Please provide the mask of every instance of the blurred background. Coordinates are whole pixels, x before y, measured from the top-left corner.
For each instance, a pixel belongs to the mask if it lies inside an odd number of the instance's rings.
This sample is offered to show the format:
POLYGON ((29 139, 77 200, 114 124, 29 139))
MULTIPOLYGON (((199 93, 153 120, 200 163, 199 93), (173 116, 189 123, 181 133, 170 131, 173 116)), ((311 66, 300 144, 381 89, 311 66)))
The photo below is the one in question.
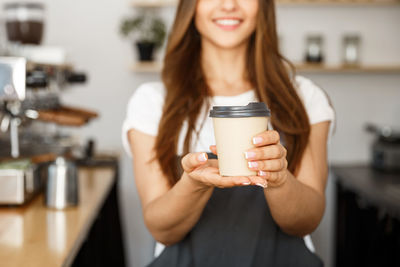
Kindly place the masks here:
MULTIPOLYGON (((328 266, 399 266, 400 227, 400 178, 398 172, 400 166, 400 2, 393 0, 277 0, 277 18, 281 52, 296 65, 298 74, 308 77, 327 92, 336 111, 336 130, 330 140, 329 157, 331 168, 327 192, 327 206, 322 223, 312 236, 317 252, 328 266), (379 256, 381 265, 370 255, 375 253, 379 256), (365 262, 360 262, 360 256, 365 257, 365 262)), ((20 120, 37 116, 44 123, 38 128, 72 138, 78 146, 85 147, 93 143, 98 154, 117 155, 119 165, 118 182, 118 197, 126 266, 144 266, 152 259, 154 242, 143 223, 139 199, 134 184, 131 160, 123 151, 120 136, 128 99, 141 83, 160 80, 160 68, 165 46, 165 36, 170 29, 177 4, 172 0, 149 0, 145 1, 123 0, 67 0, 43 0, 29 1, 34 5, 20 5, 20 1, 0 0, 0 57, 17 56, 25 59, 40 74, 50 80, 43 87, 52 85, 56 101, 95 113, 77 125, 54 116, 47 120, 46 113, 24 114, 20 120), (28 21, 27 17, 37 24, 22 26, 18 24, 28 21)), ((0 138, 5 140, 0 148, 2 157, 11 153, 11 130, 14 119, 11 111, 9 129, 6 124, 0 138)), ((0 236, 0 255, 5 246, 0 236)), ((0 75, 0 79, 6 79, 4 70, 0 75)), ((23 154, 23 142, 20 146, 23 154)))

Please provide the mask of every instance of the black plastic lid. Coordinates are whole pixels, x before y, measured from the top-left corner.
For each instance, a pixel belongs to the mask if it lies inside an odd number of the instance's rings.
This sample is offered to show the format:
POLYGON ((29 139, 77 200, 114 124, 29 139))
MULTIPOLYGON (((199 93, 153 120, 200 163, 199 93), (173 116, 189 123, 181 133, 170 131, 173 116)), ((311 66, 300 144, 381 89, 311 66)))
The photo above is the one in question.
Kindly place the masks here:
POLYGON ((251 117, 269 117, 270 115, 270 111, 264 102, 252 102, 245 106, 214 106, 212 110, 210 112, 210 117, 221 118, 230 118, 251 117))

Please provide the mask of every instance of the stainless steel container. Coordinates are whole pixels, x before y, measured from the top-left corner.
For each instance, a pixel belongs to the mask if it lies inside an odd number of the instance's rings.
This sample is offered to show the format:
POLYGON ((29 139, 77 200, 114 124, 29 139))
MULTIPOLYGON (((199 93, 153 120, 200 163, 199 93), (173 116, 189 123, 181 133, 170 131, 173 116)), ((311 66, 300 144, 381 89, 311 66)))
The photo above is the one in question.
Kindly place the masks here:
POLYGON ((21 160, 8 163, 4 163, 0 165, 0 205, 21 205, 27 203, 35 195, 39 192, 42 187, 42 176, 40 170, 38 166, 29 162, 25 160, 21 160))
POLYGON ((69 161, 62 157, 58 157, 55 162, 49 165, 48 170, 47 184, 45 198, 45 203, 47 207, 58 209, 63 209, 72 206, 78 205, 78 197, 79 193, 78 190, 78 186, 77 167, 73 162, 69 161))

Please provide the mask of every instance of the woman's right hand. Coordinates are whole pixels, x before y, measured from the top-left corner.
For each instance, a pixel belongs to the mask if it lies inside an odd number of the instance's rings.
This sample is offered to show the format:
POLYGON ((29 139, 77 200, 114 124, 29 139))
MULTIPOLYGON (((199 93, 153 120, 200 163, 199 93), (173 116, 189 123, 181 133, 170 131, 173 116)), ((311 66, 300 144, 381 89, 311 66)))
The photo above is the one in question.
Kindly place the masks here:
POLYGON ((181 164, 184 171, 183 177, 184 175, 196 185, 200 187, 205 189, 213 187, 226 188, 238 186, 246 186, 251 184, 251 180, 250 177, 242 176, 231 177, 225 176, 224 177, 219 174, 218 164, 218 160, 214 159, 208 159, 207 153, 202 152, 198 153, 189 153, 182 158, 181 164))

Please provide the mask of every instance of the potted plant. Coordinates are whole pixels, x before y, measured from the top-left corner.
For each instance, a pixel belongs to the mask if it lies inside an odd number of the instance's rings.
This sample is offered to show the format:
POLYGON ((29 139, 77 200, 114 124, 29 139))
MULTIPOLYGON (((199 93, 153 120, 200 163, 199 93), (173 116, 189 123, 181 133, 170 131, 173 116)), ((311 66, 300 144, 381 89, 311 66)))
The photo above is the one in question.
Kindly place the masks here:
POLYGON ((136 40, 136 46, 138 50, 139 54, 139 61, 149 61, 153 60, 154 50, 162 46, 166 35, 166 29, 164 21, 160 18, 153 14, 143 14, 136 17, 132 17, 123 19, 120 26, 120 30, 121 34, 125 37, 131 37, 136 40))

